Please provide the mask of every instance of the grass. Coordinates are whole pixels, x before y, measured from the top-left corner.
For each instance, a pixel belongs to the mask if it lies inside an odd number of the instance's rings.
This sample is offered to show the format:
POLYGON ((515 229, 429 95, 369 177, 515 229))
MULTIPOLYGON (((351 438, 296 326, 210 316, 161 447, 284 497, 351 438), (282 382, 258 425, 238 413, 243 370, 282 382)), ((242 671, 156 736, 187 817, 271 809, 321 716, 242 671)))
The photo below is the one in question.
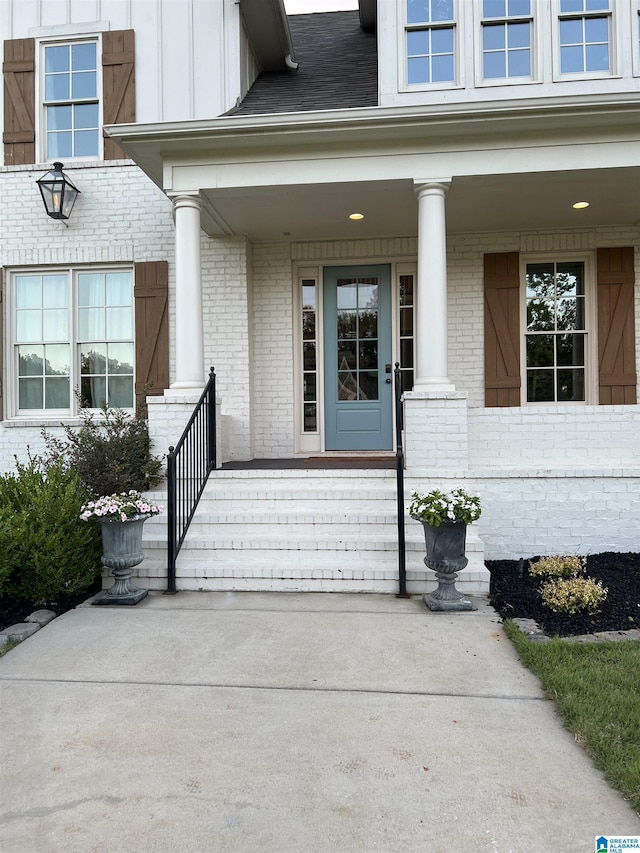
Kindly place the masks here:
POLYGON ((633 641, 602 643, 573 643, 558 639, 545 644, 531 643, 511 621, 504 624, 506 633, 514 643, 522 662, 537 675, 547 696, 553 699, 565 725, 589 754, 597 767, 602 770, 609 784, 620 792, 640 814, 640 711, 638 701, 640 694, 640 643, 633 641))
POLYGON ((8 640, 10 641, 0 648, 0 658, 4 656, 8 652, 17 646, 21 642, 18 640, 8 640))

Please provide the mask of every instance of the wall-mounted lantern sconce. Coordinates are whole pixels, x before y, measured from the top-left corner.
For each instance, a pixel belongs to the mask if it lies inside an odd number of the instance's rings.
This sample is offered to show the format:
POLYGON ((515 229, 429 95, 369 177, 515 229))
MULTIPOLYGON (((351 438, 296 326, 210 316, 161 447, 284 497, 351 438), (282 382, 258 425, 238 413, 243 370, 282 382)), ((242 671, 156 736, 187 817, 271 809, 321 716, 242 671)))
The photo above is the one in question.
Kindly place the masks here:
POLYGON ((36 181, 40 190, 47 214, 52 218, 59 220, 65 220, 69 219, 73 206, 80 191, 76 188, 62 170, 63 164, 55 161, 53 170, 48 172, 36 181))

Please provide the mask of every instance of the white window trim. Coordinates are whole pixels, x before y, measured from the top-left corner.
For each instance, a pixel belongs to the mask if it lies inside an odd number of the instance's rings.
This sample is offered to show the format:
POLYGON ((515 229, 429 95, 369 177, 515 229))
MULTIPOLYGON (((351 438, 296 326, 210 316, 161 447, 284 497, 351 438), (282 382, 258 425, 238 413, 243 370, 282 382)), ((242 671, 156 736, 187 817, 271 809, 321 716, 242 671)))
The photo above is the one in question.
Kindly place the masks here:
POLYGON ((482 23, 483 19, 482 10, 483 4, 482 0, 474 0, 474 23, 473 27, 474 35, 474 42, 473 47, 475 86, 477 88, 498 87, 535 84, 541 82, 540 70, 542 66, 541 47, 542 40, 539 35, 540 17, 539 0, 531 0, 531 27, 532 31, 531 46, 531 74, 518 77, 495 78, 485 79, 483 75, 483 28, 482 23))
POLYGON ((79 157, 63 157, 54 159, 61 159, 65 165, 69 163, 92 162, 104 159, 103 122, 103 108, 104 100, 103 96, 102 69, 102 34, 96 31, 89 33, 78 33, 38 39, 36 46, 36 98, 35 121, 36 149, 41 163, 53 162, 53 158, 48 157, 47 153, 45 89, 44 84, 45 64, 44 60, 45 48, 50 46, 86 42, 96 42, 96 91, 98 106, 98 152, 94 155, 79 157))
POLYGON ((322 281, 322 267, 297 267, 293 279, 293 298, 294 324, 293 328, 294 346, 293 368, 295 449, 296 453, 322 452, 324 441, 324 372, 322 339, 323 341, 323 319, 322 304, 323 300, 322 281), (303 354, 302 307, 302 280, 314 280, 316 287, 316 382, 317 430, 313 432, 304 432, 303 354))
POLYGON ((520 350, 521 407, 566 407, 590 405, 598 405, 598 352, 597 329, 597 289, 595 251, 579 252, 553 252, 524 254, 520 254, 520 326, 519 330, 520 350), (553 401, 533 402, 527 401, 526 328, 526 268, 528 264, 549 262, 560 263, 574 261, 583 262, 585 271, 585 325, 586 329, 585 354, 585 401, 553 401))
MULTIPOLYGON (((47 424, 53 421, 77 421, 80 409, 76 394, 79 388, 80 378, 77 301, 75 295, 75 276, 81 272, 111 272, 126 271, 131 273, 132 287, 134 365, 134 389, 133 407, 123 410, 131 413, 135 412, 135 366, 136 354, 135 321, 134 269, 132 264, 118 263, 113 265, 103 264, 96 266, 70 265, 59 265, 48 267, 18 267, 5 269, 5 298, 6 304, 5 327, 9 332, 5 337, 4 348, 6 385, 7 391, 5 398, 8 411, 4 412, 7 422, 34 423, 40 422, 47 424), (16 313, 14 280, 16 276, 34 274, 38 274, 63 273, 70 276, 71 304, 69 310, 71 314, 71 333, 69 343, 71 350, 71 405, 69 409, 44 409, 20 410, 18 402, 18 367, 16 361, 17 344, 16 313)), ((91 409, 96 412, 100 409, 91 409)))
POLYGON ((406 0, 402 0, 397 4, 398 38, 398 92, 413 92, 447 90, 459 89, 464 88, 464 68, 463 45, 465 44, 464 25, 465 14, 464 5, 465 0, 453 0, 454 57, 454 80, 435 83, 408 83, 408 60, 406 48, 406 37, 408 30, 413 29, 415 25, 408 25, 406 18, 406 0))
POLYGON ((560 41, 560 0, 551 0, 553 57, 552 55, 553 77, 554 82, 563 81, 607 79, 619 77, 618 68, 618 45, 620 37, 618 30, 619 17, 616 13, 616 0, 609 0, 610 7, 608 11, 603 10, 590 13, 576 13, 570 16, 566 13, 561 17, 596 17, 605 15, 609 17, 609 34, 610 40, 609 49, 610 67, 608 71, 589 71, 565 73, 561 72, 560 41))
POLYGON ((632 0, 630 13, 631 13, 632 54, 633 55, 632 64, 632 69, 633 76, 640 77, 640 0, 632 0))

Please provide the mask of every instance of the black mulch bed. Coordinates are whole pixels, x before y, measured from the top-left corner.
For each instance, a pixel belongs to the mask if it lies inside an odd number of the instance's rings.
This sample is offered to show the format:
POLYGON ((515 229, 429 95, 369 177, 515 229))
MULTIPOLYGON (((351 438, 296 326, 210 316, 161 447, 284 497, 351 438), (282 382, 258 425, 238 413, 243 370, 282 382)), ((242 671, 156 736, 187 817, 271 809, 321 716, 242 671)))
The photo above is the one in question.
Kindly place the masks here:
POLYGON ((0 631, 14 624, 22 623, 32 613, 40 609, 47 609, 53 611, 58 616, 76 607, 101 590, 103 584, 99 577, 96 582, 88 589, 80 593, 71 596, 61 597, 54 601, 46 602, 17 602, 0 598, 0 631))
POLYGON ((595 614, 582 613, 570 616, 550 611, 543 603, 538 591, 545 578, 530 576, 528 570, 530 560, 517 561, 497 560, 485 562, 491 573, 490 602, 503 619, 516 618, 532 618, 548 636, 567 636, 584 635, 602 631, 624 631, 640 627, 640 553, 618 553, 608 552, 587 556, 585 576, 601 581, 608 590, 608 595, 595 614))

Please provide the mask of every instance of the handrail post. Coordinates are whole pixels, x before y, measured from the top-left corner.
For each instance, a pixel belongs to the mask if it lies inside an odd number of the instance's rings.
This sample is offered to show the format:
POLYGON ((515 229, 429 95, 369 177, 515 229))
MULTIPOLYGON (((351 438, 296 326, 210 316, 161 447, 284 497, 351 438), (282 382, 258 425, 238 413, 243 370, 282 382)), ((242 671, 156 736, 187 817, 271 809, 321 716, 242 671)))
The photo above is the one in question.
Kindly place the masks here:
POLYGON ((208 443, 208 471, 215 470, 217 465, 216 454, 216 404, 215 371, 213 365, 210 369, 209 386, 208 413, 207 427, 208 431, 207 437, 208 443))
POLYGON ((399 563, 398 570, 399 590, 396 597, 403 598, 409 598, 406 587, 406 557, 404 491, 404 457, 402 436, 403 422, 401 378, 400 364, 396 361, 394 373, 396 439, 396 469, 397 491, 398 541, 398 555, 399 563))
POLYGON ((175 594, 176 590, 176 526, 177 522, 176 513, 176 467, 175 448, 170 445, 167 460, 167 547, 168 556, 167 577, 167 588, 166 592, 169 594, 175 594))

